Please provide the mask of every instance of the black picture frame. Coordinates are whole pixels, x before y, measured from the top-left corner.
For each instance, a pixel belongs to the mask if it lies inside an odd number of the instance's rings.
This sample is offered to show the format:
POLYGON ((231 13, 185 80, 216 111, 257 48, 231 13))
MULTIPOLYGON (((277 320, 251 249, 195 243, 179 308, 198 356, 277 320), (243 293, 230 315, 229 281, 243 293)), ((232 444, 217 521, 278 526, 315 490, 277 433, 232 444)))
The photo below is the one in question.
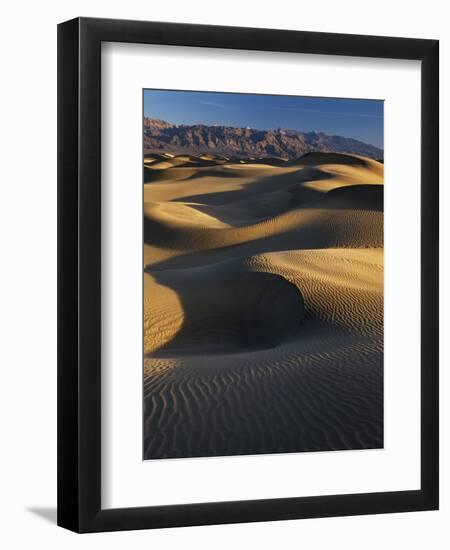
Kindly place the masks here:
POLYGON ((151 22, 78 18, 58 25, 58 525, 77 532, 91 532, 336 516, 434 510, 438 508, 438 196, 439 129, 438 96, 438 40, 414 39, 151 22), (101 147, 101 45, 102 41, 335 55, 421 60, 421 490, 178 505, 126 508, 101 510, 101 147))

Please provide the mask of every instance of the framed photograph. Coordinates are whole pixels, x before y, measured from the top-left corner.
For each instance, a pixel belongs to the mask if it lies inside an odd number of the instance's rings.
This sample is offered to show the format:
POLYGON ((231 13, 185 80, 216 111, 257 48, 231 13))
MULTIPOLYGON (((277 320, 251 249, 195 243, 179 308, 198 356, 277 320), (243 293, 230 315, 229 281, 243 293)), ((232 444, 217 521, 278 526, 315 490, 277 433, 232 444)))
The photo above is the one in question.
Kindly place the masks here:
POLYGON ((429 40, 149 22, 77 18, 58 26, 58 331, 58 525, 79 532, 88 532, 428 510, 438 509, 438 41, 429 40))

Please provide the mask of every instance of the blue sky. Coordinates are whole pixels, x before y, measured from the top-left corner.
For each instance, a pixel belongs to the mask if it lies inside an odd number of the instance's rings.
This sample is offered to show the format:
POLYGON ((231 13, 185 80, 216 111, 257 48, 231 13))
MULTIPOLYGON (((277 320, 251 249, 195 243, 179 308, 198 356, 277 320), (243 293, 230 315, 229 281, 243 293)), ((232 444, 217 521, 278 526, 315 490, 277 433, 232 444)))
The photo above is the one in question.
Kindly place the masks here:
POLYGON ((157 90, 144 90, 144 116, 161 119, 176 124, 194 124, 219 125, 265 129, 285 128, 303 131, 320 131, 328 134, 349 137, 383 148, 383 101, 378 100, 327 98, 224 93, 157 90))

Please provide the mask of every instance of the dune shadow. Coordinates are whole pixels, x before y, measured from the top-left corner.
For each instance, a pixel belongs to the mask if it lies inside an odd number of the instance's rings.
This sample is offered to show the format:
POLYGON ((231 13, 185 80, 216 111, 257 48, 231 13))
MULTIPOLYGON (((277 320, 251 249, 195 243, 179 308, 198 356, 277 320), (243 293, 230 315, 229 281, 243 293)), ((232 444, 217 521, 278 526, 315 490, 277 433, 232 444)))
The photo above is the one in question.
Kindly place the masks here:
MULTIPOLYGON (((239 270, 233 269, 225 263, 218 267, 193 273, 179 272, 151 272, 157 282, 175 291, 182 309, 183 320, 181 328, 171 339, 151 352, 151 356, 168 353, 173 356, 177 354, 187 355, 198 353, 232 353, 273 348, 297 331, 304 316, 304 301, 300 290, 282 276, 270 273, 239 270)), ((156 325, 155 332, 160 329, 156 325)))
POLYGON ((384 208, 384 189, 383 185, 372 184, 350 185, 332 189, 326 193, 295 184, 281 190, 272 191, 262 195, 258 200, 246 199, 214 207, 198 204, 189 205, 194 209, 212 216, 234 227, 255 224, 282 214, 291 210, 303 208, 337 210, 335 209, 377 211, 381 212, 384 208))
MULTIPOLYGON (((309 167, 284 174, 278 174, 255 178, 255 180, 244 184, 242 188, 225 191, 214 192, 210 189, 205 193, 194 195, 190 195, 179 199, 175 199, 174 202, 187 202, 200 203, 206 205, 218 206, 230 203, 236 203, 242 200, 254 197, 256 191, 259 197, 265 193, 269 193, 275 191, 280 191, 294 184, 299 184, 319 178, 322 180, 330 179, 334 175, 309 167)), ((236 178, 236 173, 230 172, 230 178, 236 178)), ((222 177, 222 173, 215 173, 215 177, 222 177)), ((194 175, 198 178, 198 173, 194 175)))
MULTIPOLYGON (((184 182, 189 181, 195 180, 207 177, 226 178, 236 178, 236 174, 231 170, 224 169, 226 170, 204 170, 198 171, 183 179, 184 182)), ((216 166, 218 165, 213 165, 216 166)))
POLYGON ((311 152, 303 155, 291 163, 292 165, 299 164, 306 165, 312 162, 314 165, 329 164, 344 164, 352 166, 356 166, 367 167, 370 163, 365 159, 343 152, 311 152))
POLYGON ((337 209, 375 211, 382 212, 384 208, 384 186, 381 184, 361 184, 357 185, 351 185, 339 187, 332 189, 326 193, 316 201, 308 206, 308 208, 323 208, 332 210, 337 209))

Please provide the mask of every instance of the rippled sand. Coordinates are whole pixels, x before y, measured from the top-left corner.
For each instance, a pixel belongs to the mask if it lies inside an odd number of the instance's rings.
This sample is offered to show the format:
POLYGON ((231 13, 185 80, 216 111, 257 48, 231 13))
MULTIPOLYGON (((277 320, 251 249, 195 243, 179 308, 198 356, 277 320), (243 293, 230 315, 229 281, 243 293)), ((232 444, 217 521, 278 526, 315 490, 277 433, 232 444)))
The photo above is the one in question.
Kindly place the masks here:
POLYGON ((201 157, 146 155, 144 167, 144 459, 160 458, 375 448, 383 447, 383 164, 353 155, 314 153, 293 162, 274 159, 240 161, 205 154, 201 157))

